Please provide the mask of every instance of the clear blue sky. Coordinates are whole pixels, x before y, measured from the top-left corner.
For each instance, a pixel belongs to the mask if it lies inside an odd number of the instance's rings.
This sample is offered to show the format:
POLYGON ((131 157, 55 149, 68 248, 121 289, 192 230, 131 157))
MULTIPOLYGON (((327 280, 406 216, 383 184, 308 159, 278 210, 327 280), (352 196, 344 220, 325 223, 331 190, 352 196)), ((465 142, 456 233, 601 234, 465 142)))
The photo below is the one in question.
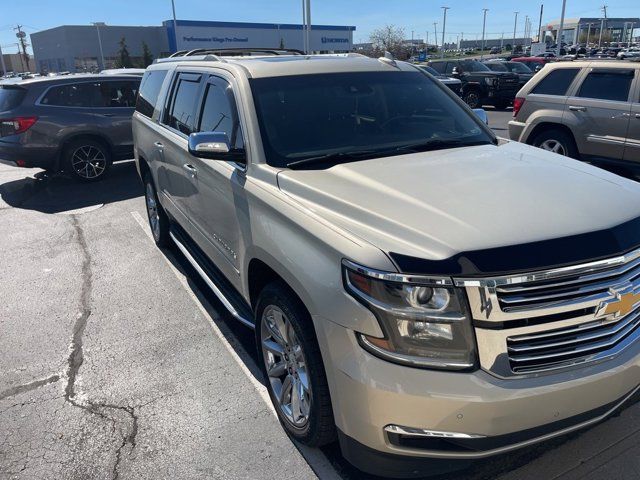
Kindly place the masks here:
MULTIPOLYGON (((514 10, 519 10, 518 32, 523 35, 525 14, 532 18, 536 30, 541 1, 482 0, 312 0, 312 22, 323 24, 347 24, 357 26, 353 41, 366 41, 371 30, 388 23, 403 27, 409 39, 413 30, 416 38, 424 38, 427 28, 432 41, 434 20, 438 22, 438 32, 441 37, 442 16, 441 5, 450 5, 447 21, 447 41, 455 40, 457 33, 464 32, 466 38, 473 38, 482 31, 482 8, 488 8, 487 29, 488 36, 513 35, 514 10)), ((171 18, 171 0, 0 0, 0 43, 5 53, 16 51, 14 26, 20 22, 27 34, 64 24, 87 24, 93 21, 102 21, 114 25, 158 25, 164 20, 171 18)), ((175 0, 178 19, 191 20, 241 21, 281 23, 301 22, 301 0, 175 0)), ((607 3, 609 17, 640 17, 640 0, 568 0, 566 17, 570 18, 584 16, 600 17, 602 3, 607 3)), ((543 23, 560 17, 561 0, 542 1, 545 8, 543 23)))

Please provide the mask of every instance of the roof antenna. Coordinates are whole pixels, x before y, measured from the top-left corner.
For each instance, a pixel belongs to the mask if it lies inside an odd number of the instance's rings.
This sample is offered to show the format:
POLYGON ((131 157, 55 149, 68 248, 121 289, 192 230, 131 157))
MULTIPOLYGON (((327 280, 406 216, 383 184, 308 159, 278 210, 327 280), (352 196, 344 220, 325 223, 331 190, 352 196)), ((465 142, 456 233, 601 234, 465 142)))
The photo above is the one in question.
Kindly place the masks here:
POLYGON ((384 55, 384 56, 377 59, 381 62, 394 67, 399 68, 392 53, 389 53, 391 52, 385 50, 384 55))

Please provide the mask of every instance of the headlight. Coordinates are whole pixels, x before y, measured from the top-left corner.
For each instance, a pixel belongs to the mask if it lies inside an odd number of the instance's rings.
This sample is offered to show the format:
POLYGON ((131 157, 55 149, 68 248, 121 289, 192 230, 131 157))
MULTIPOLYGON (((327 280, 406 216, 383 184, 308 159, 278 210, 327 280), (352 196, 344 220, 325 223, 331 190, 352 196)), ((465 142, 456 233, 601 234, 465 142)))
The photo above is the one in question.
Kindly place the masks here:
POLYGON ((490 86, 494 86, 497 84, 498 80, 499 79, 491 77, 487 77, 485 78, 484 79, 485 83, 490 86))
POLYGON ((372 311, 377 318, 384 333, 384 338, 378 338, 358 333, 360 344, 371 353, 388 360, 407 365, 432 368, 459 370, 475 368, 476 364, 476 344, 465 301, 461 292, 453 287, 449 278, 408 278, 396 274, 373 271, 344 260, 343 265, 344 284, 348 292, 372 311))

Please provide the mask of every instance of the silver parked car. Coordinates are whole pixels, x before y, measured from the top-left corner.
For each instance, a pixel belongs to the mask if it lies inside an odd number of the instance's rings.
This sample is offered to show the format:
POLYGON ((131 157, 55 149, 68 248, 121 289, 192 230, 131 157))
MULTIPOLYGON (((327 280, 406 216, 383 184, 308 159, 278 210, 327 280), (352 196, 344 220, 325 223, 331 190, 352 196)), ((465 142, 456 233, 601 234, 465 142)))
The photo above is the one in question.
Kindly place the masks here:
POLYGON ((235 319, 253 329, 266 385, 284 430, 296 440, 315 447, 338 439, 344 456, 357 467, 372 474, 405 478, 433 473, 431 459, 472 460, 508 452, 600 422, 631 401, 640 388, 640 184, 597 168, 516 142, 502 141, 446 86, 407 63, 358 55, 264 55, 226 58, 206 51, 158 62, 145 72, 133 120, 135 159, 145 187, 147 211, 153 237, 158 245, 175 244, 235 319))
POLYGON ((616 169, 635 169, 640 166, 640 62, 599 62, 579 61, 550 64, 520 90, 514 103, 514 118, 509 124, 509 135, 511 139, 537 146, 553 152, 616 169))

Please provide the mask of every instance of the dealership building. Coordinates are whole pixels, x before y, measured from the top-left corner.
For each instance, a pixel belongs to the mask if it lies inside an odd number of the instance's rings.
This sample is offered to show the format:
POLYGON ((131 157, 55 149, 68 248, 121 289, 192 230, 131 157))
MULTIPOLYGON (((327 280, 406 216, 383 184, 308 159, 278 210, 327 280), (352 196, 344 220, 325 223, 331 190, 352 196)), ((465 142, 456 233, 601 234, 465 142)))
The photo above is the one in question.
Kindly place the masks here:
MULTIPOLYGON (((605 33, 609 33, 613 42, 627 41, 635 37, 634 31, 640 28, 640 18, 637 17, 633 18, 582 18, 571 18, 565 19, 563 27, 562 41, 568 44, 574 44, 589 38, 589 43, 598 43, 601 29, 605 33)), ((560 26, 560 19, 548 23, 543 29, 544 40, 548 43, 555 43, 560 26)))
MULTIPOLYGON (((178 50, 237 48, 283 48, 303 50, 303 28, 301 24, 279 24, 177 20, 167 20, 160 26, 114 26, 102 24, 92 25, 69 25, 57 27, 31 34, 31 40, 37 71, 56 72, 65 71, 76 72, 93 71, 116 66, 120 44, 123 37, 134 65, 142 65, 143 43, 147 45, 154 58, 165 57, 178 50)), ((311 25, 310 48, 313 52, 329 53, 347 52, 352 51, 354 26, 311 25)))

